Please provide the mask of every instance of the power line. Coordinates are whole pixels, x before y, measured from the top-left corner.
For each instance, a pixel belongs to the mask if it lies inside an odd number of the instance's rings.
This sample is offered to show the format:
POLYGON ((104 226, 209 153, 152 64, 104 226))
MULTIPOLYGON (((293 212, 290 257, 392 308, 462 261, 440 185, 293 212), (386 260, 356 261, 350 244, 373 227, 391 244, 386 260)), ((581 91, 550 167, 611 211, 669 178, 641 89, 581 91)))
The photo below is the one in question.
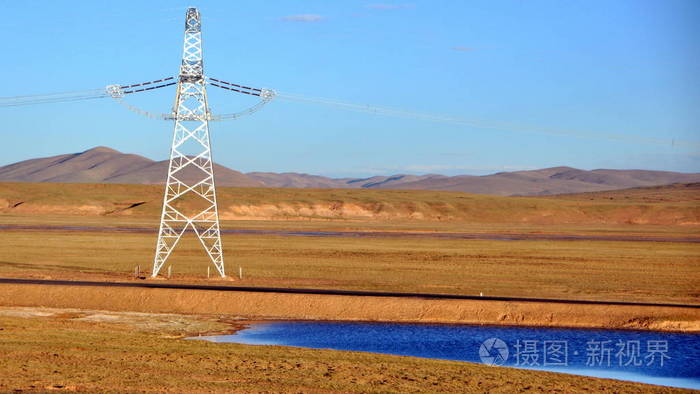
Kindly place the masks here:
MULTIPOLYGON (((210 115, 210 120, 215 121, 236 119, 257 112, 275 98, 309 104, 327 106, 349 111, 379 115, 466 126, 476 128, 518 133, 539 134, 612 141, 647 145, 700 148, 700 142, 683 140, 651 138, 637 135, 603 132, 596 132, 547 128, 522 124, 468 119, 436 114, 425 113, 395 108, 346 102, 335 99, 274 91, 269 89, 259 89, 207 77, 207 84, 230 91, 261 97, 261 101, 249 108, 239 112, 226 114, 210 115)), ((11 107, 83 101, 111 97, 131 111, 153 119, 173 120, 171 114, 149 112, 129 104, 123 100, 124 95, 148 91, 175 85, 177 82, 168 82, 175 77, 168 77, 157 80, 135 84, 119 85, 111 85, 106 88, 32 95, 0 97, 0 107, 11 107)))
POLYGON ((508 132, 562 136, 590 139, 596 139, 650 145, 675 146, 683 145, 696 148, 700 148, 700 142, 652 138, 626 134, 603 132, 597 132, 544 128, 535 126, 512 123, 498 122, 459 118, 449 116, 411 111, 401 109, 370 105, 345 102, 334 99, 319 97, 314 97, 282 92, 277 92, 276 97, 286 100, 334 107, 340 109, 358 112, 435 122, 458 125, 468 126, 481 129, 487 129, 508 132))
POLYGON ((0 107, 9 107, 66 102, 78 101, 110 97, 103 87, 100 89, 93 89, 43 94, 16 96, 4 97, 0 97, 0 107))

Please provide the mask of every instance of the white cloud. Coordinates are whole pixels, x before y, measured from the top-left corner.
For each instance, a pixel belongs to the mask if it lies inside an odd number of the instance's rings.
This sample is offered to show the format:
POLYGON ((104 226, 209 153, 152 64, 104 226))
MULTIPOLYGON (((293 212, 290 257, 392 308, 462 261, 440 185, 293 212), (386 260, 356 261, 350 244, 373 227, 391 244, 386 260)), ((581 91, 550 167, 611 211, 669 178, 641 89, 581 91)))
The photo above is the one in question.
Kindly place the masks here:
POLYGON ((399 4, 379 3, 372 3, 374 4, 369 4, 365 7, 370 9, 387 10, 392 10, 401 9, 412 8, 415 6, 412 4, 399 4))
POLYGON ((453 165, 431 164, 417 164, 415 165, 381 167, 363 168, 361 171, 371 173, 393 173, 407 171, 405 172, 418 173, 429 173, 445 171, 453 173, 457 171, 498 172, 507 171, 517 171, 538 169, 537 167, 522 165, 483 166, 465 165, 453 165))
POLYGON ((324 19, 324 17, 320 15, 314 14, 300 14, 296 15, 290 15, 282 17, 281 20, 289 22, 296 22, 309 23, 318 22, 324 19))
POLYGON ((410 165, 397 168, 409 171, 414 171, 425 172, 447 170, 476 170, 499 171, 510 171, 519 170, 534 169, 533 167, 525 166, 513 166, 509 165, 499 166, 475 166, 453 165, 410 165))
POLYGON ((455 46, 450 49, 457 51, 461 51, 465 52, 467 51, 471 51, 475 50, 475 48, 462 46, 455 46))

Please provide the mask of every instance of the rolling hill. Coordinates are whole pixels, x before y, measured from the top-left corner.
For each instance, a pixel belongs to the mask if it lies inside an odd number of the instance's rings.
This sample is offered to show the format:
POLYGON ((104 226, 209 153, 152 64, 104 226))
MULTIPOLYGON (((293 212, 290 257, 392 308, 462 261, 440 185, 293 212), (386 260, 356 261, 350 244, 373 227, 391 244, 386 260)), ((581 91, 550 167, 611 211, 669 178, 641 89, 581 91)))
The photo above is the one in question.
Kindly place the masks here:
MULTIPOLYGON (((333 178, 315 175, 292 173, 251 172, 246 174, 215 164, 216 185, 235 187, 318 188, 349 189, 359 188, 370 189, 436 190, 507 196, 511 195, 532 196, 602 191, 683 183, 700 182, 700 174, 642 170, 623 170, 599 169, 590 171, 567 167, 557 167, 527 171, 505 172, 482 176, 465 175, 449 176, 435 174, 421 175, 410 175, 402 174, 364 178, 333 178)), ((139 155, 122 153, 108 147, 97 147, 83 152, 27 160, 0 167, 0 182, 106 183, 133 184, 161 184, 165 182, 168 160, 155 161, 139 155)))
MULTIPOLYGON (((0 181, 7 182, 42 182, 65 183, 110 183, 133 184, 165 184, 168 168, 168 160, 154 161, 145 157, 133 154, 125 154, 107 147, 97 147, 83 152, 28 160, 0 167, 0 181)), ((257 181, 252 179, 241 173, 216 164, 214 170, 217 183, 222 186, 253 187, 260 187, 265 186, 257 181)), ((182 180, 188 179, 186 173, 182 180)))
POLYGON ((261 182, 267 187, 294 188, 392 188, 397 185, 413 182, 436 178, 446 178, 445 176, 432 174, 428 175, 406 175, 402 174, 389 176, 377 176, 366 178, 332 178, 314 175, 295 173, 269 173, 254 172, 245 174, 250 177, 261 182))
POLYGON ((590 192, 664 185, 676 183, 691 183, 700 181, 700 174, 691 174, 661 171, 637 170, 618 170, 600 169, 589 171, 566 167, 555 167, 528 171, 504 172, 483 176, 473 176, 467 175, 438 178, 430 178, 396 185, 391 188, 395 189, 459 191, 480 194, 536 196, 545 195, 590 192))

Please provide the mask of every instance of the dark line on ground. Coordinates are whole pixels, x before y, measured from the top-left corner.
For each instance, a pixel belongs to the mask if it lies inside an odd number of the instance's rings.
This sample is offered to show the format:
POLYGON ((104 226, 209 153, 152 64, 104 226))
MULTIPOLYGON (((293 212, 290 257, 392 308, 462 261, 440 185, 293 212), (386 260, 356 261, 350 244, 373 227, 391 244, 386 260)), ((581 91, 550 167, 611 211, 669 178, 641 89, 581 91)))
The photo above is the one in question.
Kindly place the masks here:
POLYGON ((471 300, 486 301, 528 302, 592 305, 625 306, 663 307, 700 309, 700 305, 682 304, 609 301, 552 299, 538 298, 505 297, 420 293, 386 292, 324 289, 282 288, 266 287, 225 286, 157 283, 118 282, 78 281, 32 279, 0 278, 0 284, 48 285, 71 286, 120 287, 197 290, 216 291, 298 294, 330 295, 372 297, 387 297, 433 299, 471 300))

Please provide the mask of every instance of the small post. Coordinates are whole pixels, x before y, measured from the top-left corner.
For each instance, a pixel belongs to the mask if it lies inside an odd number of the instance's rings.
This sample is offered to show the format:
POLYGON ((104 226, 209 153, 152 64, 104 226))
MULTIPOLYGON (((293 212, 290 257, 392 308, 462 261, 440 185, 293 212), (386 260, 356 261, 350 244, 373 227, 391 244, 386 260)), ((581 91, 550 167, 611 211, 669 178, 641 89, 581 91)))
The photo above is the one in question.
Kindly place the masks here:
POLYGON ((207 279, 211 278, 210 277, 210 268, 211 267, 207 266, 207 279))
POLYGON ((483 292, 480 292, 480 297, 483 297, 483 292))
POLYGON ((239 266, 239 279, 243 279, 243 273, 242 266, 239 266))
POLYGON ((140 276, 140 265, 137 265, 135 269, 135 277, 138 279, 140 276))
POLYGON ((172 278, 171 277, 172 267, 170 264, 168 267, 168 279, 172 278))

